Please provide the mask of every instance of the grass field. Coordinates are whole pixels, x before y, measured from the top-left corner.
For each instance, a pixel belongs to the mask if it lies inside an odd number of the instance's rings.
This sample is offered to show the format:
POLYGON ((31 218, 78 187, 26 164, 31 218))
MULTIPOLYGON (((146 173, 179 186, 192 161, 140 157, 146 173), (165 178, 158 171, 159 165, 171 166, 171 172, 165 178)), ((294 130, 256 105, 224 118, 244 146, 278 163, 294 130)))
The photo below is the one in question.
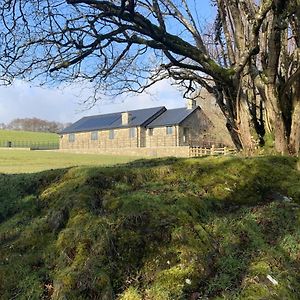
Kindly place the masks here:
POLYGON ((98 155, 86 154, 80 154, 64 153, 48 151, 35 151, 19 150, 11 148, 6 149, 0 149, 0 173, 30 173, 50 169, 63 168, 73 166, 88 166, 111 165, 121 163, 125 163, 137 159, 137 157, 127 156, 98 155))
POLYGON ((42 143, 58 143, 59 141, 59 137, 58 135, 54 133, 34 132, 24 131, 4 130, 0 130, 0 142, 5 142, 10 141, 14 143, 15 142, 21 142, 42 143))

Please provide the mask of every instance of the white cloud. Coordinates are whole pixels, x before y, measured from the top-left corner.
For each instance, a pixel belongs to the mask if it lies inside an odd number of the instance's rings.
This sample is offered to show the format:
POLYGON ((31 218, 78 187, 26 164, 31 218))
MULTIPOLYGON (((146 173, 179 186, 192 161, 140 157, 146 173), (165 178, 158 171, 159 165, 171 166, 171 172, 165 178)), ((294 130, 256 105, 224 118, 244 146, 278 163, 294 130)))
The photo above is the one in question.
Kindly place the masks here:
POLYGON ((16 81, 12 86, 6 87, 0 87, 0 123, 7 123, 16 118, 35 117, 43 119, 52 120, 63 122, 71 122, 75 121, 83 116, 97 114, 159 106, 165 106, 169 108, 184 106, 185 102, 178 91, 167 81, 163 81, 158 83, 151 88, 148 93, 119 97, 110 102, 107 98, 96 104, 93 108, 89 110, 82 104, 84 99, 87 95, 86 92, 81 92, 79 86, 70 86, 63 89, 34 87, 27 83, 22 81, 16 81), (84 97, 79 95, 85 93, 84 97))

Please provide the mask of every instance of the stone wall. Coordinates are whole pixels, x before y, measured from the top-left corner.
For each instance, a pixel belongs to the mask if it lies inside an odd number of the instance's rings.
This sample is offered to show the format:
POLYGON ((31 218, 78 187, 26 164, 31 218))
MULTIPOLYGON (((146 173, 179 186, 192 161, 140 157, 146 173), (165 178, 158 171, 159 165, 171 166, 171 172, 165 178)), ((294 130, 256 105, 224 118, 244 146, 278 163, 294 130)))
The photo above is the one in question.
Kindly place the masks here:
POLYGON ((209 129, 213 126, 211 122, 201 109, 197 109, 197 110, 185 119, 180 125, 172 126, 173 130, 173 134, 167 134, 166 126, 153 128, 152 135, 149 135, 149 129, 147 130, 146 139, 146 147, 152 148, 155 147, 163 147, 186 146, 192 145, 195 146, 199 146, 203 144, 203 140, 207 139, 209 136, 209 129), (187 134, 185 137, 185 129, 187 134))
POLYGON ((69 142, 69 134, 64 134, 60 140, 60 149, 91 149, 100 148, 104 149, 109 148, 134 148, 138 147, 141 141, 140 138, 140 129, 135 127, 135 137, 130 138, 129 133, 129 128, 122 128, 118 129, 114 129, 114 138, 112 139, 109 138, 109 130, 98 131, 98 140, 91 140, 91 132, 87 132, 75 133, 75 142, 69 142))
POLYGON ((202 110, 197 109, 195 112, 188 117, 180 124, 179 128, 179 132, 178 134, 179 140, 178 144, 181 146, 185 146, 189 145, 196 146, 201 146, 204 140, 209 139, 210 133, 209 134, 210 129, 213 125, 209 119, 202 110), (185 137, 184 133, 185 127, 187 134, 185 137))
POLYGON ((141 157, 166 157, 170 156, 179 157, 189 157, 189 146, 183 146, 181 147, 159 147, 145 148, 147 147, 139 148, 114 148, 108 149, 110 148, 104 149, 99 148, 71 149, 61 149, 57 151, 64 152, 92 154, 98 154, 121 155, 125 155, 141 157))
POLYGON ((167 134, 167 130, 165 125, 161 127, 156 127, 152 129, 152 135, 149 135, 150 130, 148 128, 146 135, 146 147, 148 148, 163 147, 173 147, 178 146, 178 126, 172 126, 172 134, 167 134))
POLYGON ((153 136, 149 136, 149 129, 143 128, 140 127, 136 128, 136 134, 134 138, 129 138, 129 128, 114 129, 114 139, 109 139, 109 130, 98 131, 98 140, 95 141, 91 140, 91 132, 75 133, 75 142, 69 142, 69 135, 65 133, 62 137, 60 141, 60 149, 90 149, 99 148, 103 149, 110 148, 126 148, 149 147, 151 148, 156 147, 173 147, 178 145, 178 126, 172 126, 173 130, 173 134, 166 134, 166 126, 162 127, 158 127, 153 129, 153 136))

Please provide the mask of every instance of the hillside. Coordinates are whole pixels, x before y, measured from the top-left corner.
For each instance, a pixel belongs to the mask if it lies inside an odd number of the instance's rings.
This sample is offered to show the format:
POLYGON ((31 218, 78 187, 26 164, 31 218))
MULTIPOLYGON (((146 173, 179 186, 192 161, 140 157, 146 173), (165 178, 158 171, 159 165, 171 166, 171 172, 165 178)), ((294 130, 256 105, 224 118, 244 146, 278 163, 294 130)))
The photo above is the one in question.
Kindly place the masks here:
POLYGON ((239 158, 218 158, 141 160, 130 164, 104 168, 98 167, 86 167, 55 170, 32 174, 0 175, 0 299, 85 299, 118 300, 226 299, 300 299, 300 205, 299 162, 294 158, 275 157, 239 158))
POLYGON ((21 145, 23 142, 24 146, 27 142, 27 144, 42 143, 58 143, 59 141, 59 137, 58 135, 54 133, 36 132, 25 131, 7 130, 0 130, 0 146, 6 146, 6 143, 9 141, 13 143, 16 143, 21 145))

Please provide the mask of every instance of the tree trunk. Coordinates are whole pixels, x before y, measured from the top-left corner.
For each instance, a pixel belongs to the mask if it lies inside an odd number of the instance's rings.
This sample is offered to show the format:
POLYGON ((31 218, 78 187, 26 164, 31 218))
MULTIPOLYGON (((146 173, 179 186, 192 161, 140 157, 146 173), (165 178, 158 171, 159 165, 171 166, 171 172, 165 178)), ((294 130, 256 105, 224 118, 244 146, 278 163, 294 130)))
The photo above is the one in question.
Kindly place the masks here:
POLYGON ((252 133, 254 133, 255 129, 254 128, 252 123, 251 125, 251 119, 247 105, 244 100, 239 100, 237 104, 237 125, 239 130, 240 138, 242 142, 242 146, 244 151, 248 153, 252 153, 255 148, 255 140, 252 133))
POLYGON ((275 117, 274 126, 275 147, 275 150, 283 155, 288 153, 288 148, 286 132, 282 116, 281 112, 278 112, 275 117))
POLYGON ((296 97, 295 102, 294 110, 292 114, 292 119, 291 130, 289 140, 288 150, 291 155, 299 155, 300 147, 300 93, 299 89, 298 89, 295 96, 296 97))
POLYGON ((231 122, 230 122, 227 120, 226 126, 233 142, 238 152, 243 150, 243 145, 241 140, 240 135, 237 128, 234 126, 232 126, 231 122))
POLYGON ((220 88, 218 91, 214 93, 218 104, 226 119, 226 126, 230 134, 232 140, 237 150, 242 151, 243 150, 250 154, 255 148, 255 143, 251 133, 252 129, 255 130, 252 125, 248 107, 247 106, 247 102, 244 97, 246 95, 242 95, 239 93, 240 87, 237 83, 237 87, 233 84, 231 88, 225 87, 220 88))
POLYGON ((288 154, 288 143, 287 138, 286 129, 281 109, 279 103, 279 96, 275 84, 266 84, 266 110, 272 124, 272 131, 274 132, 275 142, 275 150, 279 153, 284 154, 288 154))

